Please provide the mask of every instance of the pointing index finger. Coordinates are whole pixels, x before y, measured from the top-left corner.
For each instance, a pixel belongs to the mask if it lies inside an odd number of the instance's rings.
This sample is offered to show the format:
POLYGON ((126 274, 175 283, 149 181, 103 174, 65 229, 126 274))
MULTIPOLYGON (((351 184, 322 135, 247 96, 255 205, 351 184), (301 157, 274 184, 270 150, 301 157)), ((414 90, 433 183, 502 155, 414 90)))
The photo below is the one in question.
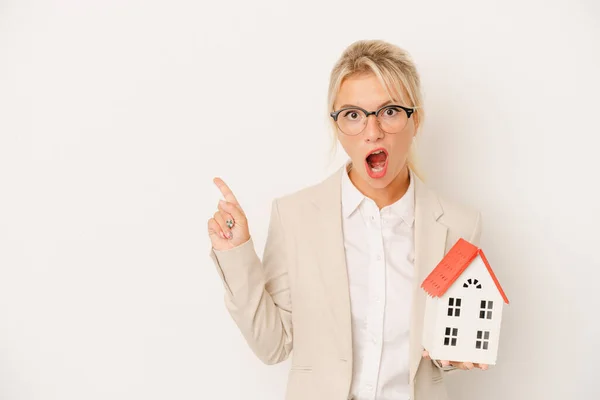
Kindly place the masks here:
POLYGON ((215 184, 219 189, 223 195, 226 201, 227 201, 234 204, 239 205, 239 204, 236 198, 231 190, 224 181, 220 178, 214 178, 213 181, 215 184))

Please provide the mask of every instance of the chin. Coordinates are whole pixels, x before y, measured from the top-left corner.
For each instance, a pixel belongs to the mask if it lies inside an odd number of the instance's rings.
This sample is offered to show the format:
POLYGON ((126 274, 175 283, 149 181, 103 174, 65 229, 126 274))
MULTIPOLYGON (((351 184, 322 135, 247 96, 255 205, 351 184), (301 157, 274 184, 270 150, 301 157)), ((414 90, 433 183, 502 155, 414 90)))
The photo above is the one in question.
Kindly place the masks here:
POLYGON ((365 174, 364 178, 365 180, 371 187, 376 188, 383 188, 389 185, 389 184, 392 180, 389 176, 385 176, 380 178, 375 179, 371 178, 368 174, 365 174))

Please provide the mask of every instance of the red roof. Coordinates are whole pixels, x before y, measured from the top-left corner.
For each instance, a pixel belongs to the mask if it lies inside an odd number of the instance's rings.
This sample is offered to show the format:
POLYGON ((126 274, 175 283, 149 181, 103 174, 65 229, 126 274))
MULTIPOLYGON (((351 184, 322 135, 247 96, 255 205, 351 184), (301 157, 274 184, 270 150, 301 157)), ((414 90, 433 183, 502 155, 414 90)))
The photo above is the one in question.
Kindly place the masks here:
POLYGON ((484 263, 498 290, 507 305, 509 302, 500 284, 490 266, 482 250, 464 239, 460 238, 423 282, 421 286, 427 293, 433 297, 439 297, 443 295, 466 269, 479 254, 484 263))

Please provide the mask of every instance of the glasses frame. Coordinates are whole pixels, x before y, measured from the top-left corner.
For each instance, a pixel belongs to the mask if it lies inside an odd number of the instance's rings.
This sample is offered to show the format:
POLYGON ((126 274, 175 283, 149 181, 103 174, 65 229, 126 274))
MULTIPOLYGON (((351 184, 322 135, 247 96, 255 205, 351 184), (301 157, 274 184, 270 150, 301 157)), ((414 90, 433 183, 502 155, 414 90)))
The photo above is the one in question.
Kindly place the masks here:
MULTIPOLYGON (((330 113, 330 115, 336 123, 336 125, 340 131, 346 135, 351 136, 356 136, 362 133, 367 125, 367 122, 361 131, 355 134, 349 134, 345 132, 341 129, 337 123, 338 117, 341 112, 348 110, 359 110, 363 112, 366 116, 367 121, 370 115, 375 115, 375 117, 378 118, 379 113, 383 110, 391 107, 400 108, 405 111, 407 115, 407 119, 410 119, 411 115, 415 112, 415 108, 411 108, 395 104, 389 104, 385 105, 374 111, 368 111, 358 106, 346 107, 330 113)), ((378 124, 380 128, 382 127, 377 118, 378 124)), ((383 131, 390 134, 395 134, 389 132, 383 131)))

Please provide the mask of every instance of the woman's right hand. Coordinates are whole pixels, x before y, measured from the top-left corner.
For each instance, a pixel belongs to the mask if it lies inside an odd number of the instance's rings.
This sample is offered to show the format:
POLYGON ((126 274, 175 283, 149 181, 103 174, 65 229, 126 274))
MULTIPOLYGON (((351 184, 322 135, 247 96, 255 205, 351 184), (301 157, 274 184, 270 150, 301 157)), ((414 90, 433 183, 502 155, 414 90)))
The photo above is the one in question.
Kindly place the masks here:
POLYGON ((224 196, 225 201, 220 200, 218 204, 218 208, 213 217, 208 220, 208 231, 212 246, 215 250, 219 251, 231 249, 248 241, 250 237, 247 219, 240 205, 232 192, 222 179, 214 177, 213 181, 224 196), (233 226, 230 228, 227 221, 233 222, 233 226))

